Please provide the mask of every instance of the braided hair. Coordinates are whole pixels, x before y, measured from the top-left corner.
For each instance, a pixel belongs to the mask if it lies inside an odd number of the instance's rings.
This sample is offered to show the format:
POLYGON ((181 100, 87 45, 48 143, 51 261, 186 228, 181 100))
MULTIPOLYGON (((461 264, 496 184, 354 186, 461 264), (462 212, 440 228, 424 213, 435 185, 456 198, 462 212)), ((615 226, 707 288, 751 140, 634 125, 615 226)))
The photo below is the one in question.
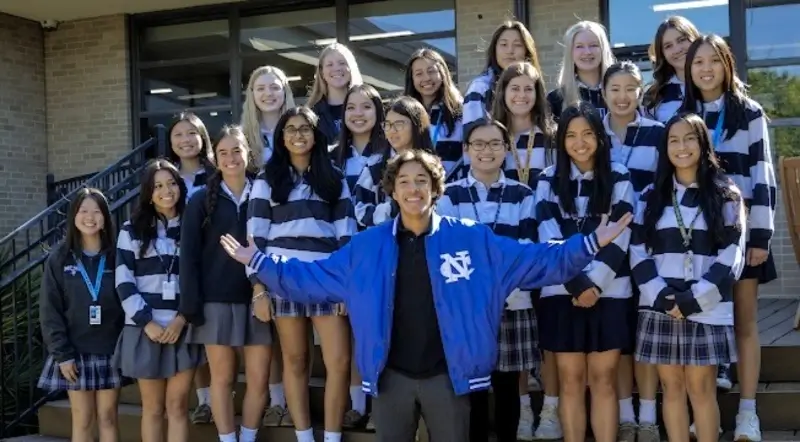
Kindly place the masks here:
POLYGON ((254 158, 253 152, 250 148, 241 126, 239 125, 226 125, 220 131, 212 147, 210 156, 213 162, 217 167, 211 174, 207 182, 206 188, 205 203, 206 215, 202 224, 202 228, 209 224, 217 203, 223 177, 217 163, 217 149, 222 140, 228 137, 235 139, 238 143, 239 147, 246 153, 246 176, 250 178, 254 177, 256 172, 256 162, 254 158))

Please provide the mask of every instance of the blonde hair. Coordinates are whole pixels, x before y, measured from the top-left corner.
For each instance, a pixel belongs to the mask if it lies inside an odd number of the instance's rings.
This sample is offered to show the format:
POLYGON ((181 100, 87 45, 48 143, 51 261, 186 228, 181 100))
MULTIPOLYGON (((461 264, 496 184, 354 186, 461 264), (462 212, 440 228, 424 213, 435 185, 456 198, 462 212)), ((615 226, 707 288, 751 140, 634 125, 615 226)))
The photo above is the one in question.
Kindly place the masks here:
POLYGON ((326 57, 332 53, 337 52, 343 56, 350 70, 350 81, 347 88, 354 86, 363 84, 363 80, 357 63, 353 54, 349 48, 339 43, 333 43, 322 50, 320 54, 314 76, 314 80, 310 91, 306 105, 312 108, 327 95, 327 84, 323 77, 323 63, 326 57))
POLYGON ((281 84, 284 94, 284 102, 280 109, 280 114, 282 114, 288 109, 295 107, 295 100, 286 75, 281 69, 273 66, 262 66, 257 68, 251 73, 246 90, 246 96, 243 104, 243 108, 241 120, 241 127, 250 147, 252 154, 257 166, 261 166, 265 146, 261 131, 261 125, 262 111, 256 106, 253 89, 255 81, 262 76, 270 74, 275 76, 281 84))
POLYGON ((564 35, 563 44, 564 50, 562 62, 559 74, 558 85, 561 89, 563 98, 562 110, 580 99, 576 77, 576 70, 573 58, 573 47, 575 37, 581 32, 587 31, 595 35, 599 42, 601 53, 601 62, 599 68, 600 72, 598 77, 601 81, 606 70, 615 62, 615 58, 612 52, 607 34, 603 26, 593 21, 581 21, 568 28, 564 35))

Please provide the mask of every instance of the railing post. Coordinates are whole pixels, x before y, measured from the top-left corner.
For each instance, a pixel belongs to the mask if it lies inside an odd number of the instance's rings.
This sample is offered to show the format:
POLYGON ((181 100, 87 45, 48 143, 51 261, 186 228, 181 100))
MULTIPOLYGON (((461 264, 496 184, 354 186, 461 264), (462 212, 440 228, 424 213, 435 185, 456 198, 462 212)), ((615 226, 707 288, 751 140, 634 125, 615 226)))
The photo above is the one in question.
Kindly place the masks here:
POLYGON ((48 206, 55 202, 55 179, 54 174, 48 173, 46 176, 46 188, 47 202, 48 206))
POLYGON ((167 134, 166 127, 162 124, 156 124, 155 127, 156 137, 157 157, 161 157, 165 158, 167 155, 167 134))

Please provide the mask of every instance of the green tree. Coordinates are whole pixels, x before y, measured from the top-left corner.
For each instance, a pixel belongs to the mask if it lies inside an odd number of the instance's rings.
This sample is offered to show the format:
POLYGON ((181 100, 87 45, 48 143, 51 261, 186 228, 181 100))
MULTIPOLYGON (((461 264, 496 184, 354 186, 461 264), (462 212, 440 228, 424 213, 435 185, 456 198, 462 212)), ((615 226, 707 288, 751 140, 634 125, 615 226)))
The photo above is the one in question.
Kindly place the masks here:
MULTIPOLYGON (((783 118, 800 118, 800 76, 792 75, 791 68, 780 71, 772 69, 765 69, 751 70, 748 74, 751 96, 762 105, 768 117, 772 120, 783 118)), ((800 156, 800 127, 779 127, 771 130, 771 138, 772 148, 776 156, 800 156)))

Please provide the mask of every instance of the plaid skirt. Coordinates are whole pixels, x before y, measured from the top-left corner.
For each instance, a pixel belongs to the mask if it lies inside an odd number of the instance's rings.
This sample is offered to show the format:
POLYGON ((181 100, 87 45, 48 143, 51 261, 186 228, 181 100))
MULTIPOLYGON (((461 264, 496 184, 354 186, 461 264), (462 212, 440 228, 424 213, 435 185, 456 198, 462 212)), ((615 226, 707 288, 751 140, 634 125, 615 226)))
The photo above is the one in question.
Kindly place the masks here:
POLYGON ((530 370, 538 370, 541 359, 538 349, 538 333, 533 309, 526 309, 522 310, 504 310, 500 327, 497 371, 504 372, 518 372, 530 370))
POLYGON ((70 390, 77 391, 91 391, 115 389, 123 386, 123 379, 119 370, 112 368, 112 355, 79 354, 75 359, 78 376, 77 382, 73 383, 68 382, 62 374, 58 363, 50 356, 46 359, 43 370, 38 381, 38 388, 48 391, 70 390))
POLYGON ((643 363, 665 365, 690 365, 703 366, 735 363, 737 359, 735 336, 733 326, 704 324, 685 319, 681 320, 676 319, 666 314, 652 311, 640 311, 639 316, 635 360, 643 363))
POLYGON ((306 304, 294 302, 278 297, 272 298, 275 317, 304 317, 327 316, 332 316, 335 312, 335 304, 328 303, 316 304, 306 304))

